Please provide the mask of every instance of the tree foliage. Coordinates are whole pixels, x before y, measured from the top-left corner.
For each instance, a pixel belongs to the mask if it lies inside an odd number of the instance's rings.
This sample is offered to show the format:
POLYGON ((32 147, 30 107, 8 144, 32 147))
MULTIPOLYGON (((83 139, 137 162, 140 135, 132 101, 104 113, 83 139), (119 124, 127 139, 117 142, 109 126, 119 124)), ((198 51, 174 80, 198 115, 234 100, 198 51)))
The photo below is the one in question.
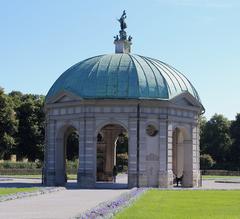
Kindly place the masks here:
POLYGON ((17 154, 20 158, 25 157, 32 161, 38 158, 43 160, 43 154, 44 132, 44 122, 43 101, 43 97, 36 95, 28 95, 26 98, 17 110, 17 116, 19 120, 19 127, 18 132, 19 136, 18 141, 17 154))
POLYGON ((7 159, 14 152, 16 144, 14 137, 15 132, 16 134, 17 128, 17 122, 14 110, 13 109, 13 104, 11 100, 4 92, 2 88, 0 88, 0 159, 7 159))
POLYGON ((2 129, 5 130, 5 134, 0 138, 4 140, 4 142, 2 147, 5 158, 7 154, 16 154, 19 161, 23 158, 27 158, 31 161, 38 159, 43 160, 44 140, 44 121, 45 117, 43 108, 44 104, 44 96, 38 95, 27 94, 23 94, 17 91, 12 91, 9 95, 1 94, 1 102, 6 104, 1 104, 1 106, 3 118, 0 118, 0 121, 2 129))
POLYGON ((215 162, 209 154, 204 154, 200 156, 200 164, 201 170, 206 170, 212 168, 215 163, 215 162))
POLYGON ((230 121, 222 115, 215 114, 213 117, 202 126, 201 135, 201 150, 203 154, 209 154, 216 162, 216 164, 223 164, 230 161, 229 157, 230 155, 232 141, 230 135, 230 121))
POLYGON ((79 148, 79 134, 78 136, 77 132, 74 132, 70 133, 70 134, 67 139, 66 152, 67 160, 69 160, 73 161, 77 159, 78 158, 79 148))
POLYGON ((232 139, 233 143, 232 141, 231 153, 231 157, 230 158, 234 166, 239 170, 240 170, 240 114, 238 114, 237 113, 236 118, 232 123, 230 128, 230 132, 232 139))

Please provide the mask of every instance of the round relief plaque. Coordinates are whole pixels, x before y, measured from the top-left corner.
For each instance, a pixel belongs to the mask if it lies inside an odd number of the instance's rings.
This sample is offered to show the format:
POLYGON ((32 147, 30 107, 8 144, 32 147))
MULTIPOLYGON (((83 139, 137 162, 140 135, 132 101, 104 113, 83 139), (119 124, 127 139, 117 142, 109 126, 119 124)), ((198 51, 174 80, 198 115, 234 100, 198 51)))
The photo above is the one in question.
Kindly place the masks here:
POLYGON ((157 136, 155 135, 159 132, 158 131, 156 127, 152 125, 148 125, 146 129, 146 133, 150 136, 157 136))

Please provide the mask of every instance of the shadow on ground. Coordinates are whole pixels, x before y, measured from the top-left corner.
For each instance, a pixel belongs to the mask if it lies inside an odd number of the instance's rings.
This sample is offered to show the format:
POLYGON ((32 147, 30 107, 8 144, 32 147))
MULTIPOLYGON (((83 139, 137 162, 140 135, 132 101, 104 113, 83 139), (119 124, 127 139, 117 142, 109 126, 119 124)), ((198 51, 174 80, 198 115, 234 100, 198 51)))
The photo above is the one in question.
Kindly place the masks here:
MULTIPOLYGON (((128 184, 126 183, 121 183, 105 182, 97 182, 95 188, 93 189, 102 190, 107 190, 105 189, 114 190, 119 190, 128 189, 128 184)), ((65 186, 65 188, 70 190, 73 189, 80 189, 79 185, 75 182, 68 182, 65 186)))
MULTIPOLYGON (((0 177, 0 188, 21 188, 40 187, 44 187, 44 185, 40 182, 42 182, 40 178, 22 178, 6 177, 2 176, 4 177, 0 177)), ((118 176, 117 177, 117 181, 116 183, 110 182, 98 182, 96 183, 96 187, 93 189, 97 189, 99 190, 104 189, 115 190, 128 189, 127 178, 127 174, 122 174, 118 176)), ((69 190, 76 189, 80 189, 79 185, 77 184, 76 180, 68 180, 68 181, 64 187, 69 190)))

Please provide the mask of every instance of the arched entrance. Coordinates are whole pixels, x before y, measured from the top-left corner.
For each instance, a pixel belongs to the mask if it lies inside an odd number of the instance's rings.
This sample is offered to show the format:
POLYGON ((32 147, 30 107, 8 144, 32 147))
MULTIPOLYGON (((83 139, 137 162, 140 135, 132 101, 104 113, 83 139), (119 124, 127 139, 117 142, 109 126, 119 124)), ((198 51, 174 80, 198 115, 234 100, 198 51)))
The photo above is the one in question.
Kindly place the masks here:
POLYGON ((127 131, 123 126, 116 124, 109 124, 102 127, 97 136, 97 158, 96 166, 97 164, 96 171, 96 182, 100 182, 104 185, 114 183, 127 187, 128 183, 128 135, 127 131), (118 175, 115 177, 116 173, 118 175))
POLYGON ((192 174, 192 159, 191 140, 190 136, 185 128, 180 127, 176 127, 173 132, 172 149, 172 167, 174 178, 174 183, 175 185, 188 186, 192 183, 192 179, 189 178, 189 175, 192 174))
POLYGON ((77 178, 77 172, 79 161, 78 162, 79 146, 79 135, 76 128, 72 126, 65 126, 59 131, 57 140, 56 157, 56 185, 61 185, 61 186, 65 185, 68 181, 69 180, 77 182, 76 180, 77 178))

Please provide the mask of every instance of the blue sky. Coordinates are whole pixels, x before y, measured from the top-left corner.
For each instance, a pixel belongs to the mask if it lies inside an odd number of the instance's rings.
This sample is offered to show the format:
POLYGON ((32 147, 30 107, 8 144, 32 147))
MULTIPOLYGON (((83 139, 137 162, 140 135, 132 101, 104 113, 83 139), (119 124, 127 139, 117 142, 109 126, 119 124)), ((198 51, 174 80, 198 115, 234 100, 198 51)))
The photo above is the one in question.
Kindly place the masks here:
POLYGON ((7 92, 18 90, 24 93, 46 94, 49 88, 60 75, 64 71, 72 65, 86 58, 96 55, 114 52, 113 37, 119 30, 119 25, 116 19, 121 15, 123 9, 126 9, 128 26, 127 31, 133 38, 132 52, 159 59, 172 65, 186 75, 198 90, 208 118, 215 113, 220 113, 232 120, 240 109, 240 12, 240 1, 236 0, 147 0, 143 1, 131 0, 123 0, 119 1, 107 0, 96 1, 90 0, 86 1, 74 0, 43 0, 39 1, 29 0, 0 0, 0 85, 7 92))

